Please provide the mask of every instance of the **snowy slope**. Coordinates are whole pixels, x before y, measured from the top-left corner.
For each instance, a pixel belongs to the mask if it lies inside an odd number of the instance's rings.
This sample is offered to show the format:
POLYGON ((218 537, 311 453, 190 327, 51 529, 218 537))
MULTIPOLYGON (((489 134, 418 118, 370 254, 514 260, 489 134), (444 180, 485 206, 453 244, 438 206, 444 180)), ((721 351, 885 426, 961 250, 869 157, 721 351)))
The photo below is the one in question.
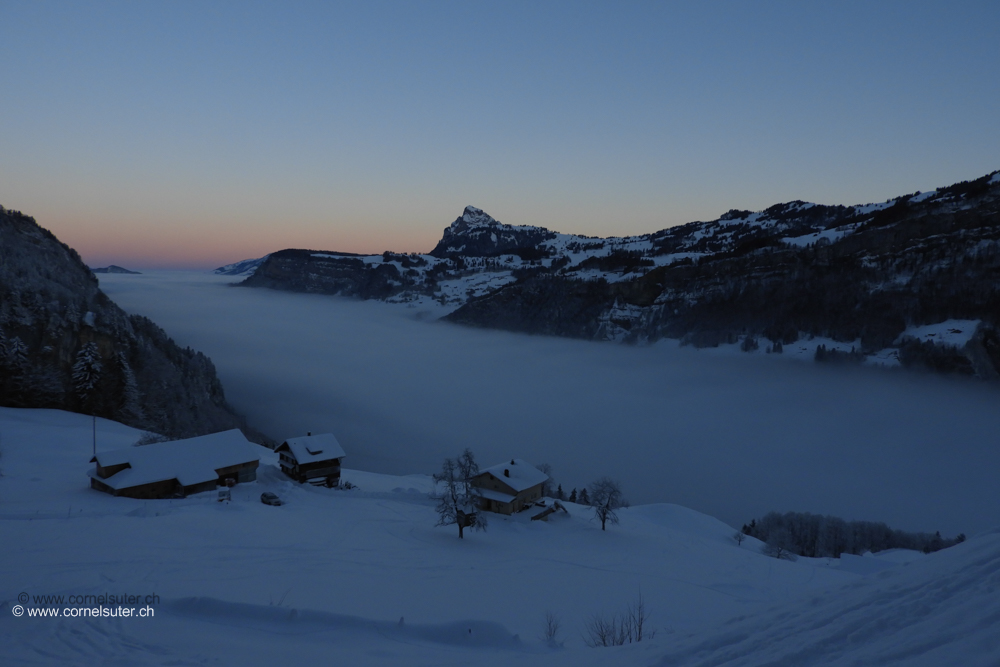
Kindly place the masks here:
POLYGON ((776 606, 756 616, 738 617, 710 636, 695 633, 671 638, 673 646, 654 664, 661 665, 844 665, 852 664, 925 666, 956 665, 1000 665, 1000 533, 999 529, 922 560, 818 595, 808 595, 795 603, 776 606))
POLYGON ((212 272, 219 275, 242 276, 247 276, 252 275, 267 258, 268 254, 263 257, 243 260, 217 268, 212 272))
MULTIPOLYGON (((1000 552, 1000 536, 993 532, 958 547, 902 566, 899 553, 884 562, 894 565, 874 578, 840 571, 825 559, 792 563, 762 557, 750 540, 739 547, 731 538, 732 529, 710 517, 673 505, 638 506, 622 512, 622 523, 603 533, 584 508, 568 503, 571 514, 543 524, 525 516, 491 517, 490 528, 459 541, 453 529, 436 526, 428 476, 395 477, 347 470, 343 476, 360 488, 351 492, 293 485, 275 469, 273 453, 263 449, 259 482, 235 487, 231 504, 219 504, 210 493, 167 502, 114 498, 89 489, 85 472, 90 454, 91 419, 63 412, 0 409, 0 519, 5 545, 0 558, 0 664, 288 664, 289 653, 303 663, 335 660, 358 664, 507 665, 513 660, 529 665, 696 664, 760 664, 779 657, 791 664, 836 664, 837 660, 913 661, 960 657, 968 664, 986 664, 999 653, 989 631, 1000 610, 994 596, 1000 552), (157 594, 154 619, 16 618, 12 611, 20 594, 157 594), (591 614, 619 610, 642 591, 657 637, 638 645, 616 649, 587 649, 580 633, 591 614), (563 649, 553 649, 539 639, 546 610, 561 617, 563 649), (272 508, 257 501, 262 490, 277 492, 288 504, 272 508)), ((123 426, 97 420, 98 450, 128 446, 140 433, 123 426)))

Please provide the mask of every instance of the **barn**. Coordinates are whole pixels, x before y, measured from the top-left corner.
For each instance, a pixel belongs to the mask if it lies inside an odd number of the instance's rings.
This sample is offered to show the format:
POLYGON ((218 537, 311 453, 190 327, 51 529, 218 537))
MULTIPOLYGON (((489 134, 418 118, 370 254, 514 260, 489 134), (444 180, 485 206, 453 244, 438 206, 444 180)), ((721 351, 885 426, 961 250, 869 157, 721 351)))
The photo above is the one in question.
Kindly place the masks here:
POLYGON ((309 432, 306 436, 291 438, 285 441, 274 450, 280 454, 280 466, 283 472, 299 482, 324 483, 328 486, 337 486, 340 481, 342 460, 346 455, 336 437, 331 433, 313 435, 309 432))
POLYGON ((88 472, 92 488, 117 496, 146 499, 181 497, 200 492, 215 490, 219 485, 255 481, 259 459, 257 447, 248 441, 238 429, 186 439, 125 448, 97 453, 91 460, 97 466, 88 472))

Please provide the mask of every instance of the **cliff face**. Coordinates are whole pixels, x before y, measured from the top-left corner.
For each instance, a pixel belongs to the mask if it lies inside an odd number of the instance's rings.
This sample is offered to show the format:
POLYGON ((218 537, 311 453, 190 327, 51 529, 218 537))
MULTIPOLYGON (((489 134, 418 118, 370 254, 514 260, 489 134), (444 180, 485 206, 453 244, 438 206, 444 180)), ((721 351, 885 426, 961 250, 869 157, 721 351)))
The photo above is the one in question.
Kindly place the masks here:
POLYGON ((243 426, 243 420, 226 404, 223 389, 210 359, 198 352, 178 347, 161 329, 144 317, 129 316, 98 289, 98 281, 76 253, 29 217, 0 207, 0 404, 7 406, 66 409, 113 419, 134 426, 173 436, 186 436, 243 426))

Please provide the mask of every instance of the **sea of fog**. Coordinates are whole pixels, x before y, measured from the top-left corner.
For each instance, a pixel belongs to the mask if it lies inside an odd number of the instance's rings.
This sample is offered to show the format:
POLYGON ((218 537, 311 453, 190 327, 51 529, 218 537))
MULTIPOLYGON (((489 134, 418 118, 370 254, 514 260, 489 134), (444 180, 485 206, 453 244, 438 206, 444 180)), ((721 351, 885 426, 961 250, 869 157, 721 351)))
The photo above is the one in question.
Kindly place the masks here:
POLYGON ((139 275, 101 275, 101 288, 127 311, 149 316, 180 344, 200 350, 213 358, 229 400, 256 427, 278 440, 311 432, 334 432, 348 453, 346 467, 397 474, 436 472, 443 458, 471 448, 482 466, 517 457, 549 465, 566 492, 605 474, 620 480, 631 503, 672 502, 712 515, 736 527, 769 511, 803 511, 886 522, 900 529, 970 534, 1000 525, 1000 389, 986 383, 872 369, 838 369, 763 355, 753 357, 680 347, 670 340, 646 347, 598 343, 466 328, 436 321, 437 312, 397 305, 229 286, 233 278, 193 272, 164 272, 139 275))

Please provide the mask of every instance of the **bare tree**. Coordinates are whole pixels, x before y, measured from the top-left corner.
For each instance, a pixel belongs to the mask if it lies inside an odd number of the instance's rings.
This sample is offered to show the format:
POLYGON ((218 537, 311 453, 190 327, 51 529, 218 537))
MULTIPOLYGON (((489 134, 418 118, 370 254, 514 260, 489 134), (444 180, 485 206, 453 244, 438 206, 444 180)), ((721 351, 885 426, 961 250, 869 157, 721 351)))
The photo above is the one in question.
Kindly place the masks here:
POLYGON ((790 535, 786 529, 780 529, 772 532, 769 536, 761 551, 765 555, 784 560, 795 561, 798 557, 792 549, 792 540, 790 535))
POLYGON ((602 530, 606 530, 606 523, 619 524, 617 510, 628 505, 623 496, 620 483, 607 477, 603 477, 590 484, 589 493, 591 504, 595 512, 595 516, 601 521, 602 530))
POLYGON ((558 646, 557 636, 561 628, 561 622, 558 616, 551 611, 547 611, 545 615, 545 622, 542 639, 551 646, 558 646))
POLYGON ((747 535, 741 531, 736 531, 733 537, 737 544, 741 546, 742 542, 746 539, 747 535))
POLYGON ((459 537, 464 539, 464 529, 468 527, 477 530, 485 530, 487 526, 487 519, 479 509, 481 494, 479 490, 471 484, 471 479, 477 475, 479 470, 471 450, 467 449, 456 459, 446 458, 443 463, 442 471, 434 476, 435 481, 444 487, 437 496, 439 502, 436 509, 439 515, 438 526, 457 524, 459 531, 459 537))

